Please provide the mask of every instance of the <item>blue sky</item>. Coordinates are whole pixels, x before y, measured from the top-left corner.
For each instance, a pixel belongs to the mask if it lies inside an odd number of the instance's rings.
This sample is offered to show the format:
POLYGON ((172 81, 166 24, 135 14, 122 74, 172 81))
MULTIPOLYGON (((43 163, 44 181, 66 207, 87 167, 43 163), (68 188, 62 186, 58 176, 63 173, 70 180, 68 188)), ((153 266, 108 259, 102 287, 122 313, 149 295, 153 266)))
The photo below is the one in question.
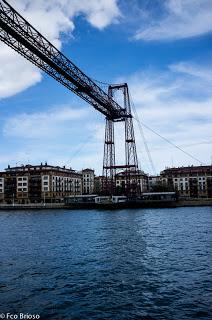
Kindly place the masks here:
MULTIPOLYGON (((140 0, 92 0, 88 1, 66 0, 8 0, 14 7, 91 78, 108 83, 128 82, 132 98, 139 116, 143 123, 182 148, 203 163, 211 164, 212 95, 211 89, 212 81, 212 0, 140 0)), ((7 165, 34 164, 46 161, 51 164, 70 166, 77 170, 87 167, 95 168, 97 173, 101 173, 104 135, 104 116, 99 113, 64 87, 49 77, 2 43, 0 45, 0 169, 4 169, 7 165)), ((157 173, 168 166, 196 165, 200 164, 173 147, 144 127, 144 132, 157 173)), ((146 154, 142 138, 135 121, 135 129, 139 162, 142 169, 149 173, 153 173, 146 154)), ((117 140, 117 161, 122 164, 123 146, 117 140)), ((120 137, 123 131, 119 126, 116 130, 116 136, 120 137)))

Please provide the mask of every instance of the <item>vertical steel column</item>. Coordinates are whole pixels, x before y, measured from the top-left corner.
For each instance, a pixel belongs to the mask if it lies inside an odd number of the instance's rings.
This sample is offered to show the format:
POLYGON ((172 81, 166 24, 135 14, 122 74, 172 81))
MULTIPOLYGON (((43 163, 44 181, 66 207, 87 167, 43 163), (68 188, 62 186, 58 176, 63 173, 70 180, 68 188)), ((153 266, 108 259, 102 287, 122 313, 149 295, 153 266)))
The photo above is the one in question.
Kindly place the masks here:
MULTIPOLYGON (((114 124, 113 120, 106 118, 105 131, 104 153, 103 164, 103 182, 102 180, 103 186, 102 185, 103 193, 111 195, 114 194, 115 188, 115 158, 115 153, 114 132, 114 124)), ((109 100, 110 98, 111 100, 113 95, 111 89, 109 86, 108 91, 109 100)))
POLYGON ((114 91, 118 90, 122 90, 124 103, 125 116, 120 119, 116 120, 116 119, 113 120, 106 118, 105 137, 104 151, 103 170, 103 186, 102 184, 103 193, 110 195, 115 194, 116 190, 116 168, 122 170, 124 174, 125 178, 125 187, 124 194, 128 196, 135 196, 140 194, 140 186, 138 182, 138 174, 139 176, 137 154, 134 134, 133 121, 131 113, 131 108, 129 95, 127 83, 119 85, 113 85, 109 86, 108 93, 109 97, 112 99, 114 91), (114 131, 114 124, 118 121, 124 122, 125 128, 125 164, 116 166, 115 163, 115 154, 114 131))
POLYGON ((114 190, 115 176, 115 154, 114 133, 114 122, 111 120, 106 118, 105 133, 104 151, 103 168, 103 193, 106 194, 112 195, 114 190))
MULTIPOLYGON (((126 194, 128 195, 132 195, 132 196, 140 194, 140 184, 138 184, 138 163, 134 132, 132 116, 125 118, 125 150, 126 172, 126 194)), ((123 88, 124 100, 124 106, 126 110, 126 113, 131 115, 131 108, 129 95, 127 83, 123 88)))

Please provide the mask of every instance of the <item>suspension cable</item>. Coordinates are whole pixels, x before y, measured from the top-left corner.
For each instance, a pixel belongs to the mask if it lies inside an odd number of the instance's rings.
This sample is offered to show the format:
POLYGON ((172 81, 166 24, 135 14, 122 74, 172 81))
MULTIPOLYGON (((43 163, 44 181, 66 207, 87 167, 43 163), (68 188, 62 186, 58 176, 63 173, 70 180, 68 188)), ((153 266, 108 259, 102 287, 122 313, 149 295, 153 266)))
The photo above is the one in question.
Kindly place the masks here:
POLYGON ((202 165, 207 165, 201 161, 197 158, 195 157, 191 154, 184 150, 180 147, 175 144, 168 139, 163 136, 155 131, 155 130, 152 129, 148 126, 139 120, 145 128, 146 128, 153 133, 158 136, 165 141, 185 154, 194 160, 198 162, 202 165))
POLYGON ((132 98, 131 94, 129 92, 130 96, 130 99, 131 101, 134 114, 135 117, 134 117, 138 124, 138 127, 143 141, 144 145, 149 161, 149 162, 151 166, 152 171, 154 175, 157 175, 153 160, 152 159, 152 158, 148 145, 144 132, 143 128, 139 120, 139 118, 136 110, 135 105, 132 98))
MULTIPOLYGON (((136 115, 135 119, 139 124, 141 131, 143 131, 143 129, 141 125, 142 123, 143 127, 144 127, 153 133, 158 136, 165 141, 171 145, 185 154, 194 160, 198 162, 202 165, 206 165, 202 161, 195 157, 191 154, 188 152, 184 150, 180 147, 154 130, 152 129, 141 121, 138 116, 135 106, 132 99, 132 104, 134 111, 135 117, 136 115)), ((150 155, 149 159, 152 166, 152 162, 153 163, 150 159, 152 159, 150 154, 151 153, 147 153, 150 155)), ((147 150, 149 150, 147 143, 143 143, 147 145, 147 150)), ((153 166, 154 168, 154 163, 153 166)))
POLYGON ((108 86, 113 85, 113 84, 101 81, 91 78, 92 80, 93 81, 97 83, 101 84, 105 86, 108 86))
POLYGON ((72 155, 69 160, 65 165, 66 167, 70 162, 71 164, 71 162, 79 153, 88 143, 94 135, 94 133, 92 133, 92 134, 88 136, 86 140, 79 145, 79 146, 72 155))

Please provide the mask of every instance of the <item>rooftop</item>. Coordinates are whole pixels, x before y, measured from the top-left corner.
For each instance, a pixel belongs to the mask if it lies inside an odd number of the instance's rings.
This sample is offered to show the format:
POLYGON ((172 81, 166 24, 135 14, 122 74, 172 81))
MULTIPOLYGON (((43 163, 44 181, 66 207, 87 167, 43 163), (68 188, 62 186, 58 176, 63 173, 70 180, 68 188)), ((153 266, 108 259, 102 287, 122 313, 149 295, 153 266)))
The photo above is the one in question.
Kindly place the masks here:
POLYGON ((174 173, 183 172, 200 172, 211 171, 212 169, 212 165, 204 165, 200 166, 196 166, 178 167, 167 168, 160 173, 164 174, 162 173, 176 172, 174 173))
POLYGON ((64 165, 63 167, 57 166, 48 165, 46 161, 45 164, 41 163, 40 165, 30 165, 30 164, 18 166, 12 167, 9 164, 7 168, 5 168, 6 173, 7 172, 19 172, 36 171, 57 171, 69 173, 76 173, 76 171, 71 168, 66 168, 64 165))

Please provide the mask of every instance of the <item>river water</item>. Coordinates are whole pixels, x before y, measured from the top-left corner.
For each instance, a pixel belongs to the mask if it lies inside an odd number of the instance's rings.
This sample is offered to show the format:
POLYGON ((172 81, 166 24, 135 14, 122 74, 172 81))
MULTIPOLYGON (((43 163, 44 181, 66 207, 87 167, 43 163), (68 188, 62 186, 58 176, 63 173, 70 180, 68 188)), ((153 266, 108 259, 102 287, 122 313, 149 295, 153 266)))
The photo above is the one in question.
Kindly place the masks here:
POLYGON ((189 207, 169 209, 141 209, 113 211, 97 210, 81 210, 77 211, 63 210, 17 211, 0 211, 0 315, 25 313, 32 314, 39 314, 41 319, 77 319, 81 320, 96 319, 128 320, 133 319, 155 320, 190 319, 212 319, 212 284, 211 280, 212 262, 211 248, 212 232, 212 207, 189 207))

